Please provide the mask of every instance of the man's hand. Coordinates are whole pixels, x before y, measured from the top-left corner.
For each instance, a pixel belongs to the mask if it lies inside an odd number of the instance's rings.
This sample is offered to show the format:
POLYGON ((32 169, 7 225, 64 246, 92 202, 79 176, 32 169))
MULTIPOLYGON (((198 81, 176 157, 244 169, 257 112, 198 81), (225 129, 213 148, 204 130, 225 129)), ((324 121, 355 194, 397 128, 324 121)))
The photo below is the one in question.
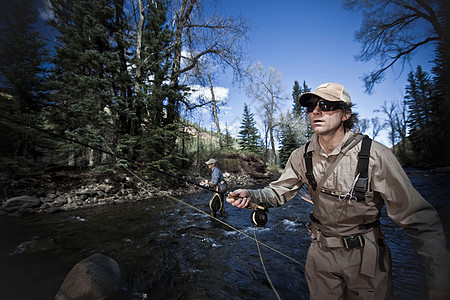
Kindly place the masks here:
POLYGON ((226 201, 234 206, 241 208, 244 208, 248 206, 250 198, 248 190, 244 189, 239 189, 229 193, 226 199, 226 201))

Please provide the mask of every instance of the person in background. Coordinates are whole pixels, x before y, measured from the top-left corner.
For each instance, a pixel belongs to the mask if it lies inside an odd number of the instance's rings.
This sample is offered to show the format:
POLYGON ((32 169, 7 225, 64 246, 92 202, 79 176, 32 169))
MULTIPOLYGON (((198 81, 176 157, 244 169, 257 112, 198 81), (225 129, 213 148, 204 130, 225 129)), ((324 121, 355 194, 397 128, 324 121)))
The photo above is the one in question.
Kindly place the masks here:
POLYGON ((212 171, 211 176, 211 181, 208 182, 208 186, 212 187, 219 192, 214 194, 209 204, 210 210, 210 215, 216 218, 216 212, 220 210, 221 217, 226 217, 226 214, 224 204, 224 194, 227 190, 227 184, 221 171, 217 166, 217 160, 211 157, 206 163, 208 167, 212 171))
POLYGON ((306 108, 314 134, 310 142, 300 147, 292 153, 280 178, 264 188, 255 190, 239 189, 229 193, 226 201, 239 208, 257 205, 267 208, 281 206, 294 197, 303 185, 307 184, 308 190, 314 204, 308 227, 311 241, 306 260, 305 271, 311 299, 393 299, 390 252, 380 228, 381 209, 385 205, 388 216, 397 224, 404 227, 404 231, 411 239, 416 252, 424 267, 430 299, 450 299, 450 255, 440 219, 436 211, 414 188, 399 162, 388 148, 362 135, 351 131, 357 117, 351 110, 352 103, 350 95, 340 83, 324 83, 313 92, 302 94, 297 101, 306 108))

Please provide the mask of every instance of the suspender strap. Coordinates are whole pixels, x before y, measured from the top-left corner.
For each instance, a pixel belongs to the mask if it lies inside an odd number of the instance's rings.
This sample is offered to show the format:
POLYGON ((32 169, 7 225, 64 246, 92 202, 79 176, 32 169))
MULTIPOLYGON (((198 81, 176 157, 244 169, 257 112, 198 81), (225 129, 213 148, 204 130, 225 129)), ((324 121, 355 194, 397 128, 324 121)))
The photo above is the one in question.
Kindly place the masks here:
POLYGON ((308 147, 310 143, 309 141, 306 143, 304 157, 305 161, 306 171, 305 175, 309 183, 314 191, 316 190, 317 186, 313 172, 312 161, 312 151, 309 151, 308 153, 308 147))
MULTIPOLYGON (((362 138, 362 143, 360 152, 358 154, 358 158, 357 171, 360 175, 354 189, 355 195, 358 201, 361 201, 365 199, 365 192, 367 191, 368 183, 368 170, 370 154, 370 150, 372 141, 368 136, 357 135, 352 139, 348 141, 351 142, 347 145, 344 145, 343 150, 345 149, 344 154, 351 148, 358 143, 362 138)), ((306 171, 305 175, 309 183, 314 191, 316 191, 318 185, 316 181, 313 173, 312 160, 312 151, 308 151, 308 147, 310 143, 309 140, 305 146, 305 151, 304 155, 306 171)), ((331 167, 328 171, 332 171, 331 167)), ((335 163, 336 163, 340 160, 338 159, 335 163)), ((322 184, 325 181, 321 181, 322 184)))
POLYGON ((361 174, 360 175, 354 189, 355 195, 358 201, 361 201, 365 199, 365 192, 367 191, 368 183, 368 170, 370 154, 370 150, 372 142, 372 140, 366 135, 362 141, 361 149, 358 155, 357 173, 361 174))

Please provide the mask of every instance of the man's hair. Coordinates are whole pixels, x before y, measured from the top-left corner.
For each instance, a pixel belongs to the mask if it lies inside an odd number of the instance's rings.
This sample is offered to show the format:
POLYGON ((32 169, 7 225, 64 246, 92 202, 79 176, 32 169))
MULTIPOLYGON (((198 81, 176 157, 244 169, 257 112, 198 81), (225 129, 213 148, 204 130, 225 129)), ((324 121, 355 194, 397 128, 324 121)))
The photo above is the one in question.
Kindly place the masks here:
POLYGON ((345 121, 344 122, 344 130, 347 131, 353 128, 357 122, 357 115, 356 113, 352 113, 352 109, 353 103, 349 105, 344 103, 343 108, 344 113, 350 113, 350 117, 345 121))

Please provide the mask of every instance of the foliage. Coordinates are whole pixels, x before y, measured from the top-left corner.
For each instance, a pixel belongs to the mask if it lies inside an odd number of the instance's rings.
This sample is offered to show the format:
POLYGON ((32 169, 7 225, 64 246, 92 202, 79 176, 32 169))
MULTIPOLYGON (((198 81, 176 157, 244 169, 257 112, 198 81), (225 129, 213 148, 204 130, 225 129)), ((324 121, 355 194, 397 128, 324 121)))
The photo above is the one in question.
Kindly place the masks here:
POLYGON ((293 129, 292 127, 288 126, 281 132, 281 139, 280 137, 281 148, 279 154, 280 164, 283 168, 285 166, 288 159, 292 152, 300 146, 298 141, 297 134, 293 129))
POLYGON ((351 9, 361 9, 364 13, 363 21, 360 29, 356 34, 356 38, 362 45, 361 51, 357 58, 363 61, 377 60, 380 69, 375 70, 364 76, 364 80, 367 92, 371 93, 375 84, 381 81, 386 70, 390 68, 397 62, 407 63, 409 58, 421 48, 427 45, 441 43, 445 37, 445 28, 443 22, 444 18, 439 18, 439 12, 442 11, 441 2, 443 6, 445 1, 439 0, 431 0, 427 1, 417 0, 402 0, 398 1, 390 0, 344 0, 346 6, 351 9))
POLYGON ((265 142, 265 155, 271 163, 276 163, 276 151, 274 133, 276 125, 276 113, 279 109, 280 99, 283 99, 282 93, 284 89, 281 82, 281 73, 271 66, 268 73, 259 61, 248 68, 247 72, 250 80, 249 84, 245 87, 247 94, 260 104, 259 110, 263 119, 263 123, 265 127, 265 132, 264 136, 265 142), (272 154, 268 155, 270 148, 272 154))
POLYGON ((428 74, 422 70, 419 65, 415 73, 411 72, 408 78, 408 83, 406 90, 405 100, 408 107, 408 119, 407 124, 409 128, 409 138, 412 148, 422 161, 427 162, 437 161, 439 154, 439 140, 435 137, 440 135, 441 129, 437 115, 439 108, 434 87, 428 74))
POLYGON ((251 112, 246 103, 244 103, 244 110, 241 124, 239 134, 239 145, 242 150, 249 151, 255 153, 261 153, 261 139, 257 128, 256 127, 256 121, 254 120, 254 116, 251 112))
POLYGON ((34 26, 39 15, 34 2, 29 0, 22 0, 10 4, 9 11, 6 15, 5 24, 0 30, 0 117, 2 118, 0 126, 0 168, 16 172, 36 165, 36 160, 44 155, 45 147, 51 147, 52 143, 48 137, 44 137, 39 133, 34 132, 22 125, 7 120, 12 119, 33 126, 44 124, 40 114, 44 104, 45 91, 43 84, 45 68, 43 68, 46 58, 45 44, 39 38, 39 34, 34 26))
POLYGON ((279 136, 281 147, 279 153, 280 165, 284 167, 291 153, 300 146, 306 143, 306 141, 310 139, 313 133, 309 122, 309 118, 305 108, 299 105, 298 99, 301 94, 311 91, 304 80, 302 88, 299 85, 297 80, 294 83, 292 95, 293 105, 292 112, 289 112, 280 116, 279 131, 278 137, 279 136))

